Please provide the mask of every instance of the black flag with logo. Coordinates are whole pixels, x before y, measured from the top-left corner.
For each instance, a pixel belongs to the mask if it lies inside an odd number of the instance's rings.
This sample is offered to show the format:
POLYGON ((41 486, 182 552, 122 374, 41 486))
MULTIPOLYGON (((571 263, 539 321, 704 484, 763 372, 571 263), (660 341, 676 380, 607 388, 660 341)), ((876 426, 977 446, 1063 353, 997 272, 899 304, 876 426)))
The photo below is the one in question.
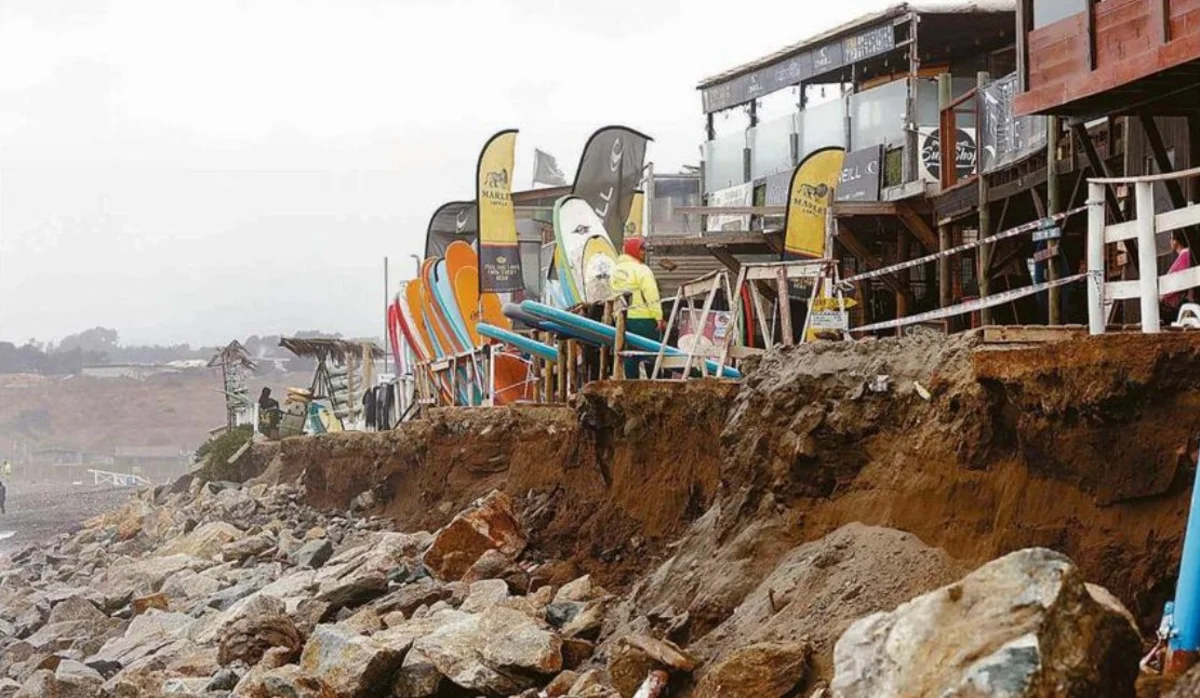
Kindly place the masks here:
POLYGON ((624 229, 635 193, 640 187, 647 145, 651 138, 630 128, 619 126, 610 126, 598 130, 590 138, 585 146, 573 186, 573 194, 586 200, 604 221, 606 230, 617 250, 621 250, 624 234, 624 229))
POLYGON ((476 205, 473 201, 458 201, 444 204, 435 211, 429 223, 425 248, 425 258, 438 258, 444 256, 446 248, 456 240, 462 240, 470 244, 474 244, 478 236, 476 205))

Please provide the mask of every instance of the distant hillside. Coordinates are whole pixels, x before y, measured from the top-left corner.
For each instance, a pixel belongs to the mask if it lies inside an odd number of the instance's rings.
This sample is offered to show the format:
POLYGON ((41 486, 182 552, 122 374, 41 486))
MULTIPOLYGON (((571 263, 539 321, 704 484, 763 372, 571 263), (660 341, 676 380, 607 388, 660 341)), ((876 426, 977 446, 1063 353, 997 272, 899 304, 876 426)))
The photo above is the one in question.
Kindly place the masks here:
MULTIPOLYGON (((0 456, 20 460, 23 453, 56 448, 111 455, 116 447, 168 446, 192 450, 206 439, 208 430, 225 424, 224 398, 220 390, 220 375, 215 369, 154 376, 142 381, 130 379, 104 379, 81 376, 49 376, 29 374, 0 375, 0 456)), ((311 376, 308 372, 252 376, 249 386, 255 396, 264 384, 281 396, 288 386, 308 386, 311 376)))

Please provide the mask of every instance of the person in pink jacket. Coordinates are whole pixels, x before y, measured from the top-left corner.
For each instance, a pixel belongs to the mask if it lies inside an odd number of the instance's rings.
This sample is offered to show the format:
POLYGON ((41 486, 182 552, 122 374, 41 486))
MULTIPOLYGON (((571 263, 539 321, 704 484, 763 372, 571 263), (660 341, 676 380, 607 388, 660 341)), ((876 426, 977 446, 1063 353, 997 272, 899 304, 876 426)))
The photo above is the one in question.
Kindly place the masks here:
MULTIPOLYGON (((1177 256, 1168 270, 1168 274, 1188 269, 1191 265, 1190 252, 1186 242, 1181 233, 1177 232, 1172 235, 1171 244, 1171 249, 1177 256)), ((1173 322, 1177 317, 1180 307, 1187 299, 1184 291, 1167 295, 1162 300, 1162 322, 1173 322)))

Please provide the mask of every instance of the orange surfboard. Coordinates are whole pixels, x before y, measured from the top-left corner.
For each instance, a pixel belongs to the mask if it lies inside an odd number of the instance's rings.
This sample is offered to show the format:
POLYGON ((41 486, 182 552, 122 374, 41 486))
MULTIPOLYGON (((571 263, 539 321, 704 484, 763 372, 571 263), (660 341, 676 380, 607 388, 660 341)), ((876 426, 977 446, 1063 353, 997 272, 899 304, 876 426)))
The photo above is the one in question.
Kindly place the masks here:
POLYGON ((436 358, 430 334, 424 321, 424 313, 421 286, 419 278, 408 283, 405 289, 406 298, 411 316, 414 320, 415 329, 428 353, 421 358, 426 361, 436 358))
POLYGON ((478 347, 485 343, 478 333, 477 327, 479 320, 479 282, 478 273, 475 267, 469 266, 464 268, 459 268, 453 276, 453 286, 458 307, 465 321, 473 346, 478 347))
POLYGON ((430 282, 430 270, 437 260, 427 259, 422 263, 420 283, 421 289, 422 310, 442 351, 443 356, 451 355, 460 351, 457 343, 451 338, 452 332, 445 326, 445 322, 432 297, 430 282))
MULTIPOLYGON (((468 244, 462 241, 456 241, 447 247, 446 254, 447 271, 454 281, 460 309, 465 319, 470 317, 469 324, 483 322, 511 331, 513 322, 502 313, 502 301, 497 293, 479 293, 478 282, 478 257, 474 249, 468 244), (458 294, 458 284, 465 282, 459 282, 459 275, 468 268, 475 279, 474 299, 464 297, 458 294)), ((477 342, 482 341, 473 327, 470 327, 472 338, 477 342)))

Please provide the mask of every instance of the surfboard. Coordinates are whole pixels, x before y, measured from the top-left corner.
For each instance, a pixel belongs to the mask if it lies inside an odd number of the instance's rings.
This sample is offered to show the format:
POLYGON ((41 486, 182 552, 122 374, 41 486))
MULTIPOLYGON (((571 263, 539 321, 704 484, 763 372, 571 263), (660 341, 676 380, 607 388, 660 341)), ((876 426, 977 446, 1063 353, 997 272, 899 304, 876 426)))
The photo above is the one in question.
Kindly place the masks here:
POLYGON ((420 283, 421 287, 422 310, 440 356, 445 357, 457 353, 457 346, 450 330, 440 312, 434 293, 434 286, 432 282, 432 268, 437 260, 433 259, 426 259, 422 264, 420 283))
POLYGON ((512 329, 511 322, 501 313, 502 299, 498 293, 480 293, 479 288, 478 257, 473 247, 462 241, 455 241, 446 250, 446 264, 448 275, 453 283, 459 309, 464 319, 475 346, 483 343, 473 326, 482 320, 503 329, 512 329), (468 277, 473 277, 474 281, 470 281, 468 277), (470 274, 463 274, 468 269, 470 274))
POLYGON ((572 305, 584 302, 601 302, 611 297, 611 274, 616 262, 616 253, 600 218, 586 201, 578 197, 568 196, 557 200, 554 209, 554 227, 557 246, 555 252, 559 278, 565 293, 572 305))
POLYGON ((510 345, 520 350, 549 361, 557 361, 559 353, 556 347, 544 344, 507 330, 484 323, 479 324, 479 330, 482 335, 510 345))
POLYGON ((430 337, 424 326, 423 317, 419 321, 421 311, 420 290, 419 281, 413 280, 404 283, 402 292, 404 301, 401 305, 401 318, 403 322, 402 327, 406 329, 410 341, 422 361, 426 362, 435 357, 430 337))
POLYGON ((452 332, 460 350, 465 351, 475 348, 477 344, 472 341, 467 322, 457 300, 453 282, 447 271, 445 260, 441 260, 431 268, 434 285, 434 292, 438 307, 452 332))
POLYGON ((589 302, 603 302, 613 297, 612 280, 617 261, 617 256, 610 239, 605 235, 591 238, 585 244, 581 258, 581 265, 585 299, 589 302))
POLYGON ((460 312, 464 317, 466 326, 472 346, 481 346, 484 342, 478 331, 480 297, 479 292, 479 278, 477 269, 472 266, 451 268, 449 272, 452 276, 454 296, 460 312))
MULTIPOLYGON (((402 294, 397 295, 400 311, 401 326, 409 340, 410 346, 422 362, 428 362, 437 357, 436 353, 421 310, 421 285, 417 279, 403 283, 402 294)), ((448 401, 452 399, 448 380, 441 380, 439 384, 439 389, 448 401)))
POLYGON ((401 332, 399 326, 399 309, 395 300, 387 306, 387 323, 388 337, 398 375, 405 373, 405 355, 400 338, 401 332))
MULTIPOLYGON (((533 301, 525 301, 520 304, 522 310, 535 316, 556 322, 573 329, 602 338, 609 345, 615 343, 616 329, 611 326, 533 301)), ((625 336, 626 343, 633 348, 645 352, 658 352, 661 348, 667 356, 684 356, 679 349, 642 336, 627 332, 625 336)), ((743 377, 739 371, 731 367, 726 367, 720 372, 723 377, 736 379, 743 377)), ((714 361, 705 359, 705 363, 710 373, 715 373, 722 368, 714 361)))

